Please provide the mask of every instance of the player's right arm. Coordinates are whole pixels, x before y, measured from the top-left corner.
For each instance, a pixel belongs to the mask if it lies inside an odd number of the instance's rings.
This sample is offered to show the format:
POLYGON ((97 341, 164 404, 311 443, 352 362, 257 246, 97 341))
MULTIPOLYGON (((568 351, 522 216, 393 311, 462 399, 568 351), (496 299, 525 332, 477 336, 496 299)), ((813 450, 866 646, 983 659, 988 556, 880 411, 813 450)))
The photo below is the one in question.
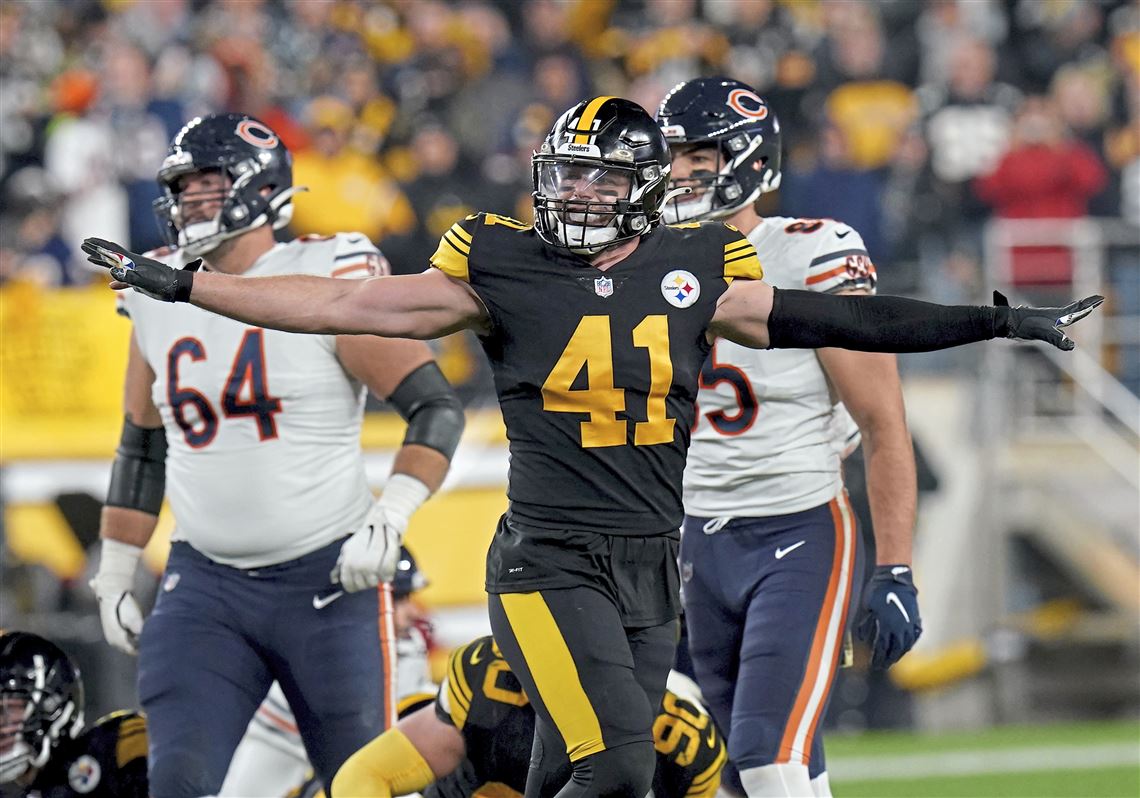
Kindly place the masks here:
POLYGON ((132 331, 124 389, 124 421, 119 445, 116 452, 108 494, 102 511, 100 524, 101 552, 98 570, 90 584, 99 602, 101 623, 106 638, 111 645, 127 653, 136 654, 138 638, 142 625, 142 615, 132 592, 135 571, 139 560, 156 527, 165 489, 166 440, 160 414, 151 397, 151 387, 156 377, 143 355, 135 335, 132 331))
POLYGON ((302 275, 243 277, 187 269, 175 270, 155 260, 131 252, 114 243, 100 239, 86 239, 83 248, 92 263, 111 269, 114 289, 133 287, 149 296, 166 301, 183 301, 252 325, 291 332, 327 334, 368 334, 399 338, 432 339, 464 329, 485 330, 489 324, 488 313, 469 285, 434 268, 416 275, 378 277, 357 281, 302 275))

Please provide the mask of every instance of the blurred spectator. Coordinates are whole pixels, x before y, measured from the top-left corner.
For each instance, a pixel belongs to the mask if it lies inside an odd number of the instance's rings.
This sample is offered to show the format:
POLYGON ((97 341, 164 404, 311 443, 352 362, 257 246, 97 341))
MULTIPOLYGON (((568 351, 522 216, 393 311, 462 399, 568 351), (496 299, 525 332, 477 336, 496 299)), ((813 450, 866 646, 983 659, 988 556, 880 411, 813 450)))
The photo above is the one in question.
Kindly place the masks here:
POLYGON ((950 71, 956 44, 962 38, 978 39, 996 47, 1004 41, 1008 33, 1008 21, 999 4, 991 2, 971 2, 967 0, 927 0, 914 26, 921 54, 920 79, 922 83, 937 85, 945 82, 950 71))
POLYGON ((389 235, 409 234, 415 223, 415 216, 409 203, 394 181, 375 158, 348 146, 355 119, 352 108, 342 100, 331 96, 322 96, 313 100, 306 109, 305 120, 313 146, 294 155, 294 184, 310 189, 295 196, 292 229, 298 234, 332 235, 339 231, 360 231, 377 243, 389 235))
POLYGON ((183 109, 178 101, 154 96, 151 80, 151 65, 145 52, 131 42, 111 39, 103 50, 99 105, 99 111, 107 116, 115 143, 115 169, 127 196, 129 233, 133 249, 142 252, 164 244, 153 215, 153 201, 161 195, 154 177, 165 156, 168 142, 185 122, 183 109))
POLYGON ((460 180, 459 176, 474 170, 470 163, 461 166, 459 145, 455 137, 437 121, 428 120, 420 123, 410 143, 410 152, 415 162, 417 173, 414 179, 403 186, 415 217, 415 226, 399 241, 390 240, 385 243, 385 253, 397 273, 416 273, 424 270, 441 237, 451 225, 469 214, 490 209, 476 183, 460 180))
POLYGON ((12 259, 4 268, 3 280, 20 279, 47 286, 68 286, 86 282, 95 276, 93 272, 78 266, 74 251, 62 237, 60 229, 60 193, 49 176, 41 167, 27 166, 15 173, 5 184, 1 233, 10 240, 1 245, 12 253, 12 259))
MULTIPOLYGON (((996 216, 1005 219, 1075 219, 1086 215, 1090 199, 1102 190, 1106 182, 1105 167, 1091 148, 1068 135, 1055 104, 1047 98, 1036 97, 1026 100, 1018 116, 1010 148, 993 171, 975 181, 975 189, 982 200, 992 205, 996 216)), ((1067 247, 1015 247, 1012 252, 1012 278, 1015 285, 1047 286, 1065 284, 1067 293, 1072 277, 1072 255, 1067 247)))
POLYGON ((981 230, 988 211, 969 189, 969 180, 992 169, 1008 146, 1014 113, 1022 96, 1014 87, 996 81, 997 57, 993 46, 982 39, 963 37, 953 43, 947 85, 928 84, 920 88, 918 94, 923 115, 923 131, 929 152, 929 165, 917 190, 922 196, 917 201, 932 207, 934 224, 922 231, 920 247, 925 292, 940 302, 960 302, 972 299, 978 288, 981 251, 981 230))
POLYGON ((624 72, 633 79, 651 77, 660 88, 656 93, 659 99, 667 89, 682 81, 711 70, 718 72, 728 54, 729 42, 726 35, 699 16, 697 0, 646 0, 644 8, 636 12, 628 8, 616 22, 623 40, 624 72))
POLYGON ((871 7, 863 4, 849 4, 831 11, 830 32, 819 53, 820 71, 813 94, 817 96, 826 90, 825 110, 827 123, 837 125, 843 132, 847 159, 853 167, 867 169, 882 168, 890 161, 902 134, 915 118, 917 107, 913 92, 893 76, 909 71, 900 54, 906 47, 904 40, 888 50, 880 21, 871 7))
MULTIPOLYGON (((1103 69, 1072 65, 1059 69, 1052 82, 1051 95, 1063 124, 1076 139, 1095 152, 1101 162, 1107 161, 1105 133, 1109 112, 1108 78, 1103 69)), ((1107 188, 1091 199, 1089 205, 1089 215, 1111 217, 1120 215, 1120 185, 1118 175, 1109 173, 1107 188)))
POLYGON ((1018 68, 1020 81, 1030 92, 1039 93, 1046 91, 1056 71, 1065 63, 1082 63, 1101 58, 1105 52, 1097 40, 1102 30, 1103 16, 1100 4, 1086 0, 1018 0, 1011 16, 1015 31, 1012 56, 1018 68))
POLYGON ((887 260, 883 245, 881 200, 883 189, 883 177, 880 173, 860 168, 855 164, 849 142, 843 130, 836 125, 827 125, 821 133, 817 158, 809 165, 790 163, 785 169, 780 191, 780 211, 782 215, 812 218, 831 218, 844 222, 859 231, 873 260, 880 262, 887 260))
POLYGON ((395 67, 392 77, 394 96, 400 107, 411 118, 422 112, 444 113, 447 103, 459 93, 465 77, 465 55, 460 43, 460 32, 449 5, 439 0, 419 0, 404 6, 408 30, 412 37, 413 46, 410 57, 395 67))
POLYGON ((53 84, 56 113, 50 124, 44 152, 44 167, 63 195, 61 224, 64 240, 73 252, 78 252, 82 239, 93 234, 107 237, 120 236, 127 241, 129 234, 128 199, 115 167, 119 149, 112 127, 105 117, 94 113, 93 107, 97 94, 96 77, 91 73, 80 69, 62 73, 53 84))
POLYGON ((374 156, 380 153, 382 145, 388 136, 396 116, 397 109, 393 101, 382 93, 377 80, 376 67, 372 62, 362 57, 356 57, 350 61, 340 78, 341 94, 351 109, 355 118, 350 139, 350 146, 365 155, 374 156))

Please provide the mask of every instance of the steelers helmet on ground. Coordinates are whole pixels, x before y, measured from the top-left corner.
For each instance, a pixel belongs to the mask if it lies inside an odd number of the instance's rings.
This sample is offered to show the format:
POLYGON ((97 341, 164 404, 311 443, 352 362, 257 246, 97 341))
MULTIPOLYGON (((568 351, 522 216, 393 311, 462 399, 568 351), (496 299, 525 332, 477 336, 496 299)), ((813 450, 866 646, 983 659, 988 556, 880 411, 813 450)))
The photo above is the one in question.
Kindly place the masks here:
POLYGON ((669 148, 659 127, 645 110, 629 100, 602 96, 581 102, 564 113, 556 122, 532 160, 536 232, 549 244, 580 254, 592 254, 647 233, 659 222, 661 207, 667 189, 670 160, 669 148))
POLYGON ((26 632, 8 631, 0 634, 0 784, 10 783, 32 768, 38 769, 46 765, 60 740, 73 738, 83 729, 84 687, 77 666, 63 650, 45 638, 26 632))
POLYGON ((665 204, 664 215, 668 223, 723 218, 754 202, 761 194, 779 188, 781 153, 780 126, 775 114, 758 94, 744 83, 724 77, 711 77, 683 82, 672 89, 663 101, 657 113, 657 120, 674 151, 685 146, 716 146, 717 166, 715 170, 676 180, 673 188, 688 187, 693 191, 686 195, 676 195, 665 204))
POLYGON ((192 256, 203 255, 213 250, 223 241, 265 224, 279 230, 291 221, 293 184, 291 155, 278 136, 262 122, 245 114, 226 113, 198 117, 187 124, 174 138, 156 178, 164 194, 154 202, 154 210, 167 243, 181 248, 192 256), (206 193, 194 198, 200 201, 221 199, 221 207, 212 219, 186 222, 182 217, 183 181, 187 176, 204 172, 217 172, 228 178, 229 187, 212 196, 206 193))

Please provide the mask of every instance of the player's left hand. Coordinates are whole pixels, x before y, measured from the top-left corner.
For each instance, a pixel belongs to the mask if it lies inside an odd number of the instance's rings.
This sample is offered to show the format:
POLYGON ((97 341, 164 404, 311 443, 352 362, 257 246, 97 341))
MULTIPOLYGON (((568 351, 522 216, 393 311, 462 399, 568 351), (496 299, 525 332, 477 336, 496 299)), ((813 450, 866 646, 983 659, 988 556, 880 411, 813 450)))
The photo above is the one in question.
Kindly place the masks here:
POLYGON ((906 565, 878 565, 866 588, 863 614, 856 628, 856 635, 870 646, 872 651, 872 668, 888 669, 912 648, 922 634, 922 624, 911 569, 906 565))
POLYGON ((332 581, 339 584, 349 593, 377 586, 380 582, 389 582, 394 577, 399 559, 401 542, 407 524, 378 502, 373 505, 360 528, 349 537, 343 544, 335 567, 331 575, 332 581))
POLYGON ((95 265, 109 269, 112 279, 111 288, 118 290, 131 287, 148 296, 166 302, 188 302, 193 282, 193 273, 201 263, 200 259, 187 264, 185 269, 177 270, 149 257, 134 253, 113 242, 97 238, 86 238, 80 247, 87 255, 87 260, 95 265))
POLYGON ((1093 295, 1071 303, 1063 308, 1038 308, 1026 306, 1010 307, 1007 298, 998 291, 993 291, 994 306, 1007 317, 1001 322, 1005 337, 1023 340, 1043 340, 1067 352, 1075 347, 1074 341, 1063 333, 1062 329, 1085 317, 1105 301, 1103 296, 1093 295))

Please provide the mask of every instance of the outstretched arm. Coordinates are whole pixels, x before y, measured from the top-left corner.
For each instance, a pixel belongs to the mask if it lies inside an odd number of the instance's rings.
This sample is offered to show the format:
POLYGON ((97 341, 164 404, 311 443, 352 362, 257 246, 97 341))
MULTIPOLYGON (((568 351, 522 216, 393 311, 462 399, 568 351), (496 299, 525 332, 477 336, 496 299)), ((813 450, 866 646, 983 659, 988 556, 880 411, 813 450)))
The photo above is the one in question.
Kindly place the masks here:
POLYGON ((217 273, 175 269, 101 239, 88 238, 82 246, 91 262, 111 270, 113 289, 132 287, 154 298, 170 302, 187 302, 252 325, 292 332, 330 334, 372 334, 387 337, 429 339, 467 328, 481 330, 489 323, 486 311, 470 287, 433 269, 417 275, 379 277, 357 281, 300 275, 246 278, 217 273))
POLYGON ((719 299, 708 333, 754 348, 810 348, 833 347, 863 351, 896 352, 917 352, 943 349, 998 337, 1046 341, 1065 351, 1076 346, 1061 330, 1087 315, 1104 301, 1102 296, 1091 296, 1061 308, 1009 307, 1004 297, 995 291, 995 306, 948 306, 891 296, 835 296, 806 291, 776 289, 760 281, 736 280, 719 299))

